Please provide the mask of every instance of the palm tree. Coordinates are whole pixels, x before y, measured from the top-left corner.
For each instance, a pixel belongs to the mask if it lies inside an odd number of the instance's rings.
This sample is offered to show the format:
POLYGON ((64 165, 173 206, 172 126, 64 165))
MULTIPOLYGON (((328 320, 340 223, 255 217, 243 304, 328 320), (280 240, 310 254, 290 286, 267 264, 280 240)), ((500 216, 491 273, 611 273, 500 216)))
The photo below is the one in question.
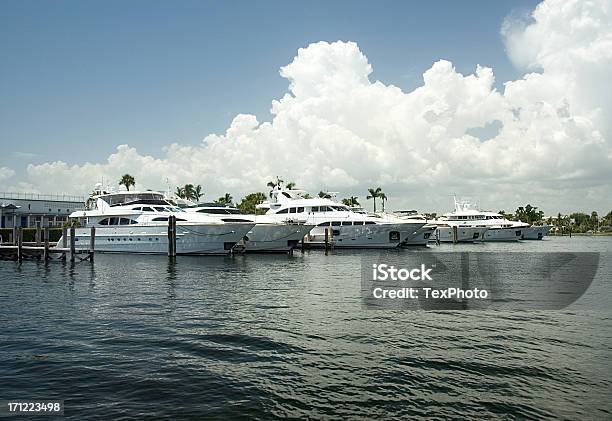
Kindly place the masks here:
POLYGON ((194 198, 194 188, 193 184, 186 184, 183 188, 184 196, 183 198, 187 200, 193 200, 194 198))
POLYGON ((128 174, 124 174, 120 180, 119 185, 124 185, 129 192, 130 186, 135 186, 135 181, 134 177, 128 174))
POLYGON ((283 183, 283 180, 281 179, 277 176, 276 179, 276 181, 273 180, 268 182, 267 185, 271 190, 269 194, 270 197, 272 197, 272 190, 276 187, 283 183))
POLYGON ((342 198, 342 203, 347 206, 360 206, 360 202, 359 204, 358 199, 356 196, 351 196, 351 197, 343 199, 342 198))
POLYGON ((183 188, 179 187, 177 187, 175 193, 176 196, 183 199, 185 198, 185 193, 183 188))
POLYGON ((384 213, 385 209, 385 201, 389 200, 388 199, 385 193, 383 192, 382 191, 379 195, 380 200, 381 198, 382 204, 382 210, 384 213))
POLYGON ((201 198, 204 194, 202 190, 202 186, 198 184, 195 188, 193 194, 195 201, 199 202, 200 196, 201 198))
POLYGON ((216 200, 215 203, 221 204, 224 205, 231 205, 233 200, 233 198, 229 193, 225 193, 225 195, 216 200))
POLYGON ((286 188, 289 190, 293 189, 295 187, 296 183, 294 182, 290 182, 286 184, 286 188))
POLYGON ((332 198, 331 194, 330 194, 327 192, 320 191, 318 194, 319 198, 330 199, 332 198))
POLYGON ((366 200, 373 199, 373 211, 376 212, 376 198, 379 197, 383 190, 379 187, 376 188, 369 188, 368 191, 369 195, 367 197, 366 195, 366 200))

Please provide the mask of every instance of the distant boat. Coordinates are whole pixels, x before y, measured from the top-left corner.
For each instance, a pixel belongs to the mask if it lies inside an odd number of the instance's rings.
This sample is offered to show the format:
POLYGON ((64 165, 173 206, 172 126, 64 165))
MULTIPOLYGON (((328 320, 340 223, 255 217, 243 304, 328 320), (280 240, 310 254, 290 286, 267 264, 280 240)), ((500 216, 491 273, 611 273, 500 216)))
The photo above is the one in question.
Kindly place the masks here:
POLYGON ((479 210, 467 201, 458 202, 455 198, 455 211, 447 213, 437 220, 438 223, 443 223, 460 228, 468 227, 479 228, 487 228, 484 232, 484 241, 518 241, 523 234, 523 231, 531 226, 520 221, 510 221, 500 214, 495 212, 479 210))

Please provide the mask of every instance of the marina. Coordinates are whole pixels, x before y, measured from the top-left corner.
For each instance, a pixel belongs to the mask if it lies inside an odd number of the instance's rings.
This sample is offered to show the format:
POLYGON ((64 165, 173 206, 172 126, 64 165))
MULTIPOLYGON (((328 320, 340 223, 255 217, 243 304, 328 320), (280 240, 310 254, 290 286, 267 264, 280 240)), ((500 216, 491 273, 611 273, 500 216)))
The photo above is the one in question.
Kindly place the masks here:
POLYGON ((605 420, 612 421, 612 116, 609 81, 612 70, 612 0, 533 0, 457 2, 358 1, 261 2, 185 1, 87 2, 0 1, 0 277, 0 419, 123 420, 605 420))

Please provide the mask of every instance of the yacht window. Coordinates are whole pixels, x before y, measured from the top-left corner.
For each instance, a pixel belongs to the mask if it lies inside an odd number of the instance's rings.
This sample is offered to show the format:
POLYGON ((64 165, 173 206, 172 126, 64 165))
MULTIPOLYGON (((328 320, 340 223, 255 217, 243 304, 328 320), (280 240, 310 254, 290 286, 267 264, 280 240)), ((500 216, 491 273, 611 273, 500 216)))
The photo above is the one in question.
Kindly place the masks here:
POLYGON ((252 221, 247 219, 233 218, 222 218, 222 221, 225 222, 240 222, 242 223, 247 222, 252 222, 252 221))
POLYGON ((142 211, 142 207, 134 207, 133 210, 138 211, 142 211))
POLYGON ((103 219, 98 223, 101 225, 108 225, 109 223, 109 219, 107 218, 103 219))
POLYGON ((288 212, 288 208, 284 208, 286 209, 283 209, 277 212, 279 214, 289 213, 288 212))
POLYGON ((330 226, 330 222, 323 222, 325 223, 321 223, 316 226, 322 227, 329 226, 330 226))
POLYGON ((297 213, 301 213, 304 212, 304 207, 298 207, 297 209, 297 213))
POLYGON ((341 221, 333 221, 331 225, 334 226, 339 226, 341 225, 341 221))
POLYGON ((167 209, 163 207, 154 207, 155 210, 159 212, 167 212, 167 209))
POLYGON ((142 211, 153 212, 155 211, 150 207, 142 207, 142 211))
POLYGON ((151 220, 153 221, 168 221, 168 217, 156 217, 151 220))
POLYGON ((201 209, 196 212, 202 213, 213 214, 225 214, 225 211, 222 209, 201 209))
POLYGON ((317 212, 319 211, 319 207, 318 206, 314 206, 312 207, 311 208, 311 212, 317 212))
POLYGON ((342 224, 342 226, 348 226, 353 225, 352 221, 343 221, 342 224))
POLYGON ((289 209, 289 213, 296 213, 297 209, 298 208, 293 207, 289 209))
POLYGON ((365 225, 376 224, 374 221, 365 221, 364 223, 365 225))
POLYGON ((130 219, 128 218, 120 218, 119 225, 130 225, 130 219))
POLYGON ((357 225, 364 225, 364 221, 354 221, 354 223, 352 224, 357 225))
POLYGON ((110 218, 109 219, 109 224, 107 225, 118 225, 119 219, 120 218, 114 217, 110 218))

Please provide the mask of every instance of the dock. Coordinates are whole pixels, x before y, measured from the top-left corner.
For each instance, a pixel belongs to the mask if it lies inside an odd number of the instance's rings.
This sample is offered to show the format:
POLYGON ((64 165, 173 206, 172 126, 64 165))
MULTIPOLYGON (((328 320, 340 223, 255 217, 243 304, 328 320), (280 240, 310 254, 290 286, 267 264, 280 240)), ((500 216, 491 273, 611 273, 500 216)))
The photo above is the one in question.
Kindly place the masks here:
POLYGON ((42 228, 37 225, 36 237, 36 241, 27 243, 23 241, 23 232, 21 228, 14 228, 11 237, 7 243, 0 243, 0 260, 12 260, 16 261, 29 260, 37 260, 41 261, 60 260, 64 261, 69 260, 72 262, 89 260, 93 262, 94 256, 95 232, 95 228, 92 228, 91 235, 91 241, 92 247, 89 249, 77 249, 75 243, 75 228, 70 226, 70 236, 68 237, 68 229, 64 227, 63 236, 63 241, 61 246, 57 243, 53 243, 49 241, 49 231, 48 227, 42 228), (67 243, 70 237, 69 246, 67 243))

